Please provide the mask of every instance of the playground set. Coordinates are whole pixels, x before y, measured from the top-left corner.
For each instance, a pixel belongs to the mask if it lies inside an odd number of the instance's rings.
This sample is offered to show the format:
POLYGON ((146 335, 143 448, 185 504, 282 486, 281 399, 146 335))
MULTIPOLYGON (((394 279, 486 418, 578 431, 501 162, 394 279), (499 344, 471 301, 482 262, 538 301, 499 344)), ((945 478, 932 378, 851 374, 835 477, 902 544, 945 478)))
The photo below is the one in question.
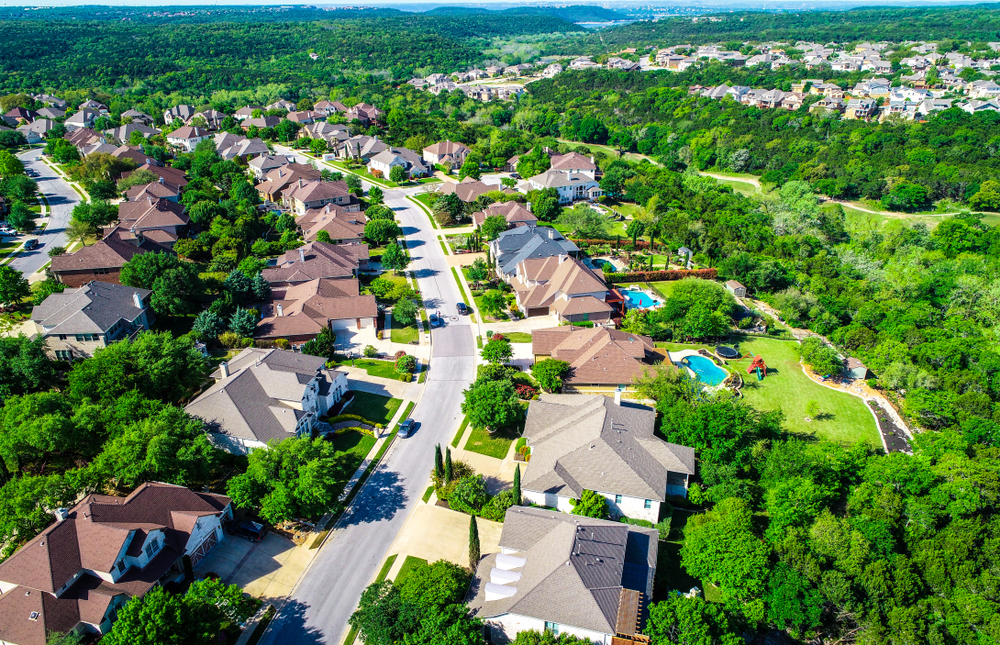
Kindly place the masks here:
POLYGON ((759 382, 765 377, 767 370, 766 365, 762 357, 758 355, 754 357, 752 363, 747 370, 747 374, 752 374, 755 370, 759 382))

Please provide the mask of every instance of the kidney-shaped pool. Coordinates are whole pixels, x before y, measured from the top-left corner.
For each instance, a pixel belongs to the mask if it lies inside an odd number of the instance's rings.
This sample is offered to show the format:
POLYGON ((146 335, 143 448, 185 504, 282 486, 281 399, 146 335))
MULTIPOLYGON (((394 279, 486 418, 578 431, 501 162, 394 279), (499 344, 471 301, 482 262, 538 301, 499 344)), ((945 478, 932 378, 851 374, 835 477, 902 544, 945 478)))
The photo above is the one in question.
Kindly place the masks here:
POLYGON ((720 384, 727 378, 728 373, 709 359, 699 355, 692 355, 682 359, 681 363, 695 373, 699 380, 710 386, 715 386, 720 384))

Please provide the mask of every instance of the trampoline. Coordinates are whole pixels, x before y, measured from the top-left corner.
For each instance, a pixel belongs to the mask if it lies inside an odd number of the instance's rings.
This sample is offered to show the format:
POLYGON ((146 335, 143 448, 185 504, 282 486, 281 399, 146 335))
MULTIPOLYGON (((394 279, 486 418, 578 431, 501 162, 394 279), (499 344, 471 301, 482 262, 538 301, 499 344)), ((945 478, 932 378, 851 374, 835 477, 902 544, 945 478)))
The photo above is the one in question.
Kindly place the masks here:
POLYGON ((716 351, 717 355, 723 358, 728 359, 737 359, 740 355, 736 349, 726 346, 719 345, 721 346, 717 346, 716 351))

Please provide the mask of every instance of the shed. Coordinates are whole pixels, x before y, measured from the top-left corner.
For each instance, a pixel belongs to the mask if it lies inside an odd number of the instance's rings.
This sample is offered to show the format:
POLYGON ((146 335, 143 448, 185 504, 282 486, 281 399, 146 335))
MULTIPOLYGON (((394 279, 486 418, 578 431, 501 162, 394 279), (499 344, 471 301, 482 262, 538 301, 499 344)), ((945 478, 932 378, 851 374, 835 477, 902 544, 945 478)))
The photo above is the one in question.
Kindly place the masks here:
POLYGON ((856 379, 865 379, 869 378, 871 374, 870 371, 861 361, 854 357, 850 357, 845 361, 846 369, 846 374, 849 378, 856 379))
POLYGON ((736 297, 741 298, 746 297, 746 290, 744 286, 740 283, 734 280, 730 280, 725 283, 726 289, 736 297))

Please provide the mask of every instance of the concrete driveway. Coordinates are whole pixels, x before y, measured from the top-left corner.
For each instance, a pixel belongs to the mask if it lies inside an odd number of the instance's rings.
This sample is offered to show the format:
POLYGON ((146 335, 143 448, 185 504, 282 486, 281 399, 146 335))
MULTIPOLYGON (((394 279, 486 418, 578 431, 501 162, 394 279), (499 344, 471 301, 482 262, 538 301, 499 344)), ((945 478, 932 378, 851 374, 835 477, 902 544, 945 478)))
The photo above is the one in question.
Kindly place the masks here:
POLYGON ((240 537, 229 535, 210 552, 195 568, 196 575, 203 576, 210 572, 217 574, 226 583, 239 585, 245 592, 262 599, 274 600, 286 597, 306 568, 316 551, 310 551, 307 544, 298 547, 290 540, 273 532, 267 534, 261 542, 253 543, 240 537))

